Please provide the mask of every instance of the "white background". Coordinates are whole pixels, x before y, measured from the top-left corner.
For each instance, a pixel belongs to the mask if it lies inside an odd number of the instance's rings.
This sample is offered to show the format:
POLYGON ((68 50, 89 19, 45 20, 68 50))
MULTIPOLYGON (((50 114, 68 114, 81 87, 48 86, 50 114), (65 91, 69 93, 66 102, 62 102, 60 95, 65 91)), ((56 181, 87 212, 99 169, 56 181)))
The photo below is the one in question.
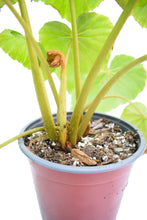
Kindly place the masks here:
MULTIPOLYGON (((24 125, 41 116, 37 104, 30 71, 29 71, 16 61, 14 61, 0 49, 0 130, 0 143, 18 134, 24 125)), ((17 142, 15 142, 0 150, 0 220, 7 220, 13 219, 17 220, 41 220, 32 179, 29 165, 26 157, 19 150, 17 142)), ((129 183, 124 195, 118 215, 117 220, 147 220, 147 214, 146 208, 147 200, 147 155, 144 155, 135 162, 130 178, 129 183)), ((147 30, 141 28, 131 16, 119 36, 113 51, 113 56, 117 54, 126 54, 136 57, 136 58, 147 53, 147 30)), ((57 12, 50 7, 46 7, 43 3, 30 3, 28 1, 30 16, 33 29, 36 39, 38 39, 38 30, 42 27, 45 22, 52 20, 62 20, 57 12)), ((5 6, 0 12, 0 32, 8 28, 16 30, 23 33, 22 29, 14 17, 5 6)), ((121 11, 120 7, 112 0, 105 0, 105 3, 101 5, 101 13, 108 15, 114 24, 121 11)), ((147 101, 146 97, 147 91, 147 85, 144 91, 135 99, 147 105, 147 101)), ((119 117, 122 110, 121 106, 111 113, 119 117)), ((51 96, 51 103, 52 112, 56 112, 56 106, 51 96)), ((68 98, 68 103, 67 108, 69 111, 70 105, 70 98, 68 98)), ((48 86, 46 83, 48 92, 50 96, 50 91, 48 86)), ((147 63, 144 64, 147 70, 147 63)), ((99 12, 100 8, 95 10, 99 12)))

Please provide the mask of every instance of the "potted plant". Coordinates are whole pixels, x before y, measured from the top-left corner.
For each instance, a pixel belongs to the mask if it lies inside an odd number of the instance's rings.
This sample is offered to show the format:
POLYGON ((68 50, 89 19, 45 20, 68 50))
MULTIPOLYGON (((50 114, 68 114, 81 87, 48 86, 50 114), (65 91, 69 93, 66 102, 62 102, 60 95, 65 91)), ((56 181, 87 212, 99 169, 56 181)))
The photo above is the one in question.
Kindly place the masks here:
MULTIPOLYGON (((24 29, 25 33, 25 38, 16 31, 8 30, 4 30, 0 36, 0 45, 4 51, 8 53, 14 59, 16 59, 32 70, 34 83, 43 121, 43 126, 40 120, 32 123, 25 127, 24 132, 1 145, 2 147, 15 140, 34 132, 45 130, 49 139, 55 142, 59 142, 64 150, 74 152, 73 147, 83 135, 88 127, 88 124, 92 116, 98 120, 101 115, 94 114, 98 106, 99 111, 108 111, 120 104, 120 100, 124 100, 130 104, 124 111, 123 118, 134 122, 133 111, 134 109, 134 115, 138 118, 137 123, 141 121, 140 127, 145 136, 146 132, 146 119, 147 117, 145 107, 139 103, 133 104, 129 99, 134 99, 139 92, 144 88, 146 79, 146 70, 139 64, 147 60, 147 54, 137 59, 124 55, 115 57, 108 70, 108 60, 116 39, 120 31, 128 17, 134 8, 134 15, 140 21, 143 26, 147 24, 140 19, 138 11, 139 6, 143 3, 140 1, 129 0, 127 3, 122 1, 118 2, 124 9, 114 27, 106 17, 88 11, 93 9, 102 1, 96 1, 93 3, 87 3, 87 7, 83 7, 84 2, 66 1, 67 7, 61 7, 58 3, 46 2, 57 9, 65 18, 71 22, 72 30, 66 25, 58 22, 48 22, 41 28, 39 33, 40 37, 39 44, 35 41, 33 36, 26 6, 24 1, 18 0, 21 16, 20 16, 9 0, 2 0, 1 5, 6 4, 17 18, 24 29), (52 116, 44 84, 43 75, 48 79, 58 108, 57 112, 57 116, 52 116), (67 82, 67 90, 72 93, 73 113, 66 113, 66 80, 67 82), (58 94, 50 71, 56 71, 56 70, 50 70, 48 64, 52 68, 58 68, 57 72, 60 77, 60 90, 58 94), (104 102, 108 99, 112 99, 109 105, 104 102), (127 84, 129 78, 129 86, 132 90, 127 90, 127 84), (16 47, 12 46, 12 42, 16 42, 16 47), (118 85, 125 85, 125 90, 118 85), (28 49, 28 54, 26 54, 26 46, 28 49), (46 50, 47 51, 47 62, 46 59, 46 50), (55 125, 54 120, 58 122, 55 125), (86 112, 83 117, 84 110, 86 112), (139 88, 137 85, 139 81, 139 88), (130 116, 131 111, 132 119, 130 116)), ((108 220, 115 219, 120 200, 131 168, 132 163, 138 155, 134 154, 125 165, 119 162, 112 166, 106 165, 98 168, 94 166, 89 168, 66 166, 48 162, 35 156, 21 143, 21 148, 26 155, 31 159, 31 163, 43 217, 45 219, 71 219, 71 215, 75 219, 89 219, 90 217, 108 220), (80 195, 83 199, 83 204, 77 202, 76 198, 80 195), (65 197, 65 202, 62 206, 60 198, 65 197), (92 212, 87 211, 90 204, 92 204, 92 212), (104 211, 107 204, 109 211, 104 211), (97 201, 98 194, 102 200, 97 201), (72 204, 69 203, 72 195, 72 204), (115 210, 113 209, 116 204, 118 205, 115 210), (49 192, 48 197, 44 196, 49 192), (83 185, 85 190, 82 192, 83 185), (86 199, 87 194, 89 202, 86 199), (67 212, 65 212, 65 203, 67 212), (102 178, 100 182, 97 181, 102 178)), ((137 150, 139 155, 144 151, 144 145, 137 150)), ((127 128, 136 131, 136 128, 127 124, 127 128)), ((79 158, 80 151, 76 151, 74 156, 79 158)), ((144 139, 140 138, 141 146, 145 144, 144 139)), ((119 119, 112 119, 117 123, 119 119)), ((86 156, 80 155, 82 159, 86 156)), ((108 119, 113 117, 105 116, 108 119)))

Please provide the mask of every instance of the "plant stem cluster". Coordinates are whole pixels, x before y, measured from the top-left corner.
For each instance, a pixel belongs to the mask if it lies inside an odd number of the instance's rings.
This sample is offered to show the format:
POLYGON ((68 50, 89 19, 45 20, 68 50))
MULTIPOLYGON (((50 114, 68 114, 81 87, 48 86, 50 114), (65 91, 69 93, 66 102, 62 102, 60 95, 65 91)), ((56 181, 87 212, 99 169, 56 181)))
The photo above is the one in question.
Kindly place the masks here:
MULTIPOLYGON (((105 42, 92 66, 90 71, 82 87, 81 86, 80 72, 79 49, 77 32, 76 15, 74 0, 69 0, 71 18, 72 34, 73 57, 75 78, 76 103, 73 112, 70 123, 67 123, 66 114, 66 61, 63 54, 59 51, 53 50, 47 52, 47 61, 42 52, 40 48, 35 40, 33 36, 28 13, 26 5, 24 0, 18 0, 19 5, 20 9, 21 15, 17 12, 9 0, 2 0, 9 8, 18 20, 22 26, 25 32, 25 36, 27 44, 33 79, 39 106, 40 108, 44 125, 44 128, 40 129, 45 129, 50 139, 61 143, 63 149, 66 149, 67 145, 67 142, 71 144, 71 146, 76 144, 76 141, 81 138, 84 133, 93 114, 99 104, 103 98, 106 98, 106 94, 115 83, 126 73, 137 65, 147 60, 147 55, 141 57, 135 60, 124 67, 113 76, 99 92, 94 99, 90 104, 86 106, 87 111, 84 117, 83 114, 86 101, 94 82, 96 78, 100 72, 102 66, 114 44, 116 39, 127 19, 130 15, 138 0, 129 0, 119 18, 105 42), (40 61, 48 80, 52 90, 57 106, 57 120, 58 132, 51 113, 49 100, 44 83, 43 75, 38 62, 38 57, 40 61), (60 81, 60 90, 58 94, 48 66, 48 64, 53 68, 61 66, 60 81)), ((11 143, 16 138, 10 140, 11 143)), ((18 135, 17 138, 21 138, 18 135)))

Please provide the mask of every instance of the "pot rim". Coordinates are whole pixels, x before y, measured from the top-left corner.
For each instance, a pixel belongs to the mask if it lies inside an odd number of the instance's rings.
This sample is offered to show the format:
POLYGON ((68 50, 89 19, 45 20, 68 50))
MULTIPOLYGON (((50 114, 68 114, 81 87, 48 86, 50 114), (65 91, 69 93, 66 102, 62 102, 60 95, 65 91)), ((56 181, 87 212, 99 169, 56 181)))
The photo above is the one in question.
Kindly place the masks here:
MULTIPOLYGON (((119 124, 127 129, 130 129, 135 132, 138 133, 139 137, 139 146, 137 151, 131 156, 130 157, 115 163, 100 166, 80 167, 65 165, 60 164, 48 161, 39 157, 27 149, 25 145, 24 144, 23 138, 19 139, 18 142, 19 146, 21 150, 29 159, 42 166, 58 171, 70 173, 84 174, 88 174, 108 172, 122 168, 127 166, 131 164, 136 161, 136 159, 142 155, 145 149, 145 139, 141 131, 136 127, 127 121, 107 114, 99 113, 95 112, 93 116, 98 117, 106 117, 106 119, 109 119, 114 121, 115 122, 119 123, 119 124)), ((30 128, 37 127, 40 122, 41 124, 42 120, 38 119, 33 121, 28 124, 22 129, 20 133, 30 129, 30 128)), ((72 112, 67 112, 67 117, 71 117, 72 112)), ((56 114, 53 114, 54 119, 56 116, 56 114)))

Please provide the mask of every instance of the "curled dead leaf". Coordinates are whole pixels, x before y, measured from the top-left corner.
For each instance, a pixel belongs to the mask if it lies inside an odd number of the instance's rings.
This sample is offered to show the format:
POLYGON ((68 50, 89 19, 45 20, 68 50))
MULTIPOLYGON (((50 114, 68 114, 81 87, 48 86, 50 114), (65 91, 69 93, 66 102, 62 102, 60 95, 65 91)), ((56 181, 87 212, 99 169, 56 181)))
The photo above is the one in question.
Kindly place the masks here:
POLYGON ((64 55, 59 51, 57 50, 52 49, 54 50, 51 50, 47 51, 47 61, 50 67, 52 68, 56 68, 60 66, 60 65, 62 66, 65 61, 64 55))

